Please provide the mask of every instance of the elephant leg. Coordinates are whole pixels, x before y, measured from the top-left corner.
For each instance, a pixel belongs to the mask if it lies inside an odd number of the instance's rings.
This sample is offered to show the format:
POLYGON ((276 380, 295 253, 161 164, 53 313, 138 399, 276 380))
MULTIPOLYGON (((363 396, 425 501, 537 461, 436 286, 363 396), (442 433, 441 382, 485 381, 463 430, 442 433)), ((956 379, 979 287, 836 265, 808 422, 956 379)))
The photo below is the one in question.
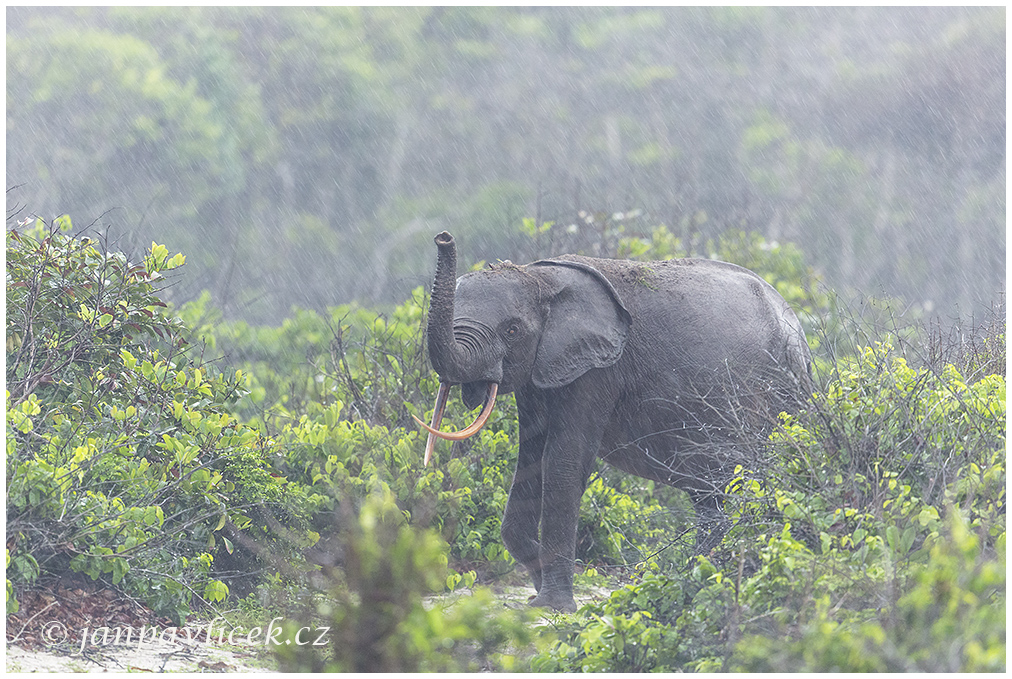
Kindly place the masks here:
POLYGON ((561 611, 571 612, 577 609, 573 594, 573 577, 575 562, 576 535, 580 503, 599 448, 607 417, 602 417, 597 413, 607 412, 607 405, 593 404, 593 398, 571 399, 579 407, 569 412, 563 411, 548 435, 542 460, 543 505, 541 520, 540 558, 542 573, 542 587, 531 605, 551 607, 561 611))
POLYGON ((527 568, 531 576, 536 590, 541 591, 542 577, 539 549, 538 530, 542 512, 542 456, 545 439, 544 435, 538 435, 527 439, 521 438, 518 461, 501 526, 501 535, 505 546, 513 557, 527 568))
POLYGON ((696 492, 690 491, 690 497, 697 515, 697 530, 695 544, 695 553, 704 555, 719 546, 724 536, 730 527, 730 523, 724 511, 721 493, 712 491, 706 492, 696 492))

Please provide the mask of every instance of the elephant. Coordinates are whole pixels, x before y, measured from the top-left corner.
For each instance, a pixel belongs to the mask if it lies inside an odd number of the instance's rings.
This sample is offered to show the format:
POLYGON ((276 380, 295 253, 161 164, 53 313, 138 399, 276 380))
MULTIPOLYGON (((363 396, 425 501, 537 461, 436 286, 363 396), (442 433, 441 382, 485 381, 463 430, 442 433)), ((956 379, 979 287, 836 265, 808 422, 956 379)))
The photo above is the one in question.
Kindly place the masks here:
POLYGON ((435 237, 438 256, 427 321, 427 345, 430 363, 441 380, 431 423, 417 422, 429 432, 424 459, 428 465, 436 438, 459 440, 474 434, 485 424, 498 394, 515 393, 519 424, 519 454, 501 526, 501 537, 510 554, 529 571, 537 594, 529 604, 569 612, 576 611, 573 588, 579 506, 597 457, 625 472, 686 490, 697 515, 697 551, 717 545, 726 531, 722 497, 747 437, 763 435, 781 412, 797 410, 810 392, 811 359, 803 328, 786 301, 756 273, 730 263, 692 258, 645 262, 566 255, 518 266, 507 261, 456 278, 456 247, 453 237, 445 231, 435 237), (439 432, 450 388, 458 384, 466 407, 485 406, 473 424, 458 432, 439 432))

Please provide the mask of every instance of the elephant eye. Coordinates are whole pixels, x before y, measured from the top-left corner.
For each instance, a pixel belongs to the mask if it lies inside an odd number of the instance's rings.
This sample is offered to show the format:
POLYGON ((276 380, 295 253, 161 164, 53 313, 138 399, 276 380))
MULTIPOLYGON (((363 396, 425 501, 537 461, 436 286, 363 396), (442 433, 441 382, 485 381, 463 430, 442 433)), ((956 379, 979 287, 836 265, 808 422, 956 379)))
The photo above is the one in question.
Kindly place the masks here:
POLYGON ((511 323, 506 330, 506 336, 509 338, 513 338, 519 333, 520 329, 518 324, 514 323, 511 323))

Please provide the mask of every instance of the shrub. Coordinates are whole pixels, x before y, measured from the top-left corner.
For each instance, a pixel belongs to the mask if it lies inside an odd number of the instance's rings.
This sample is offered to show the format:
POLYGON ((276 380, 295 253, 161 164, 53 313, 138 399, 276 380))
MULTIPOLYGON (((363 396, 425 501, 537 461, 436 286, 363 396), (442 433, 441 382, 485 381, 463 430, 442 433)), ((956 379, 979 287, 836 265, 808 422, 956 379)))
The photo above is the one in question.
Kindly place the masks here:
POLYGON ((328 406, 341 400, 344 418, 365 420, 369 424, 414 429, 410 407, 430 407, 438 381, 429 366, 421 344, 425 298, 422 288, 417 288, 409 299, 386 314, 349 304, 331 308, 325 314, 294 308, 292 317, 284 320, 279 327, 250 326, 243 321, 223 322, 220 312, 212 307, 207 292, 199 300, 182 305, 179 313, 195 336, 221 355, 224 363, 244 369, 252 377, 250 393, 236 403, 236 413, 246 419, 272 420, 275 425, 306 415, 313 403, 328 406))
POLYGON ((523 649, 534 640, 527 613, 498 609, 489 592, 482 590, 448 603, 426 597, 442 592, 447 582, 446 547, 436 532, 410 527, 389 490, 378 489, 366 497, 357 510, 346 503, 341 508, 339 530, 343 569, 333 572, 334 582, 325 595, 295 613, 301 626, 309 622, 318 629, 327 628, 328 645, 326 651, 307 645, 278 646, 282 669, 287 671, 368 672, 469 671, 516 668, 516 648, 523 649))
POLYGON ((193 600, 211 602, 223 600, 229 588, 211 575, 215 555, 234 550, 227 531, 266 532, 251 519, 269 510, 297 525, 299 512, 283 479, 272 474, 267 464, 269 441, 228 413, 227 405, 246 393, 243 373, 223 374, 187 353, 186 329, 157 296, 162 273, 183 263, 182 254, 170 258, 165 247, 153 244, 143 263, 131 264, 122 253, 107 252, 91 239, 68 237, 69 219, 48 227, 38 222, 29 232, 7 231, 7 530, 15 587, 23 587, 42 574, 71 569, 97 579, 104 576, 149 603, 157 611, 182 621, 193 600))
POLYGON ((720 668, 719 652, 724 643, 722 639, 725 611, 733 597, 733 588, 705 557, 698 557, 686 572, 666 575, 648 570, 634 583, 618 589, 605 601, 586 605, 580 612, 583 617, 563 631, 564 635, 532 659, 531 666, 535 671, 554 672, 587 672, 592 671, 627 672, 707 671, 720 668))
POLYGON ((463 456, 450 458, 430 467, 423 467, 421 457, 424 440, 416 431, 390 430, 381 425, 371 426, 363 420, 342 420, 343 405, 340 401, 328 407, 310 404, 309 411, 317 416, 303 415, 297 423, 284 425, 273 437, 284 457, 276 462, 277 469, 292 481, 303 484, 320 498, 320 511, 315 518, 314 528, 322 533, 329 529, 332 515, 345 503, 354 503, 381 489, 392 492, 399 506, 415 525, 433 525, 451 545, 453 558, 460 562, 499 561, 507 558, 499 540, 499 523, 508 490, 510 441, 505 433, 491 426, 480 432, 463 456))
POLYGON ((687 512, 680 513, 662 504, 654 494, 652 484, 624 474, 621 478, 607 478, 602 474, 591 479, 581 503, 577 540, 577 558, 585 562, 608 566, 637 564, 655 556, 657 552, 670 546, 688 547, 691 542, 692 518, 687 512))
POLYGON ((736 646, 735 669, 750 671, 864 672, 869 671, 906 672, 969 672, 1005 670, 1005 539, 1002 533, 992 556, 984 555, 979 537, 972 532, 958 508, 949 513, 945 530, 933 544, 927 561, 912 565, 906 585, 894 606, 880 615, 836 610, 829 595, 817 599, 814 619, 803 625, 798 639, 776 639, 765 636, 750 636, 736 646))
POLYGON ((967 510, 974 524, 1001 516, 1005 483, 1005 381, 1002 375, 987 375, 968 385, 954 366, 913 368, 886 343, 864 349, 857 357, 839 362, 835 377, 803 416, 786 418, 783 427, 773 436, 782 464, 777 485, 786 490, 776 501, 790 520, 799 516, 790 505, 810 506, 813 495, 825 499, 827 507, 850 508, 819 520, 810 514, 804 517, 820 534, 843 521, 855 526, 879 525, 903 532, 915 523, 925 524, 921 510, 936 517, 949 501, 967 510))
POLYGON ((711 558, 697 557, 681 568, 649 569, 635 582, 613 593, 607 601, 585 607, 582 619, 531 663, 540 670, 673 671, 738 668, 752 671, 991 670, 1004 668, 1005 432, 1005 381, 1001 375, 987 375, 968 385, 955 366, 913 368, 884 343, 839 363, 834 378, 801 414, 783 417, 762 471, 742 469, 729 487, 734 527, 711 558))

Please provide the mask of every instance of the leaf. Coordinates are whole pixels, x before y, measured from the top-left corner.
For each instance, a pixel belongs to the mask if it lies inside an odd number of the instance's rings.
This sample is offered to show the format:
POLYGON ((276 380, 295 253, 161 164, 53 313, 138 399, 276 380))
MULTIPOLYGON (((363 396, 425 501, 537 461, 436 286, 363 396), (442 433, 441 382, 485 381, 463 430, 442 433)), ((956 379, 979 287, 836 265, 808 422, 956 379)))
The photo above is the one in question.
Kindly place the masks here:
POLYGON ((900 542, 900 553, 905 554, 909 551, 913 543, 915 536, 915 527, 910 526, 904 530, 900 542))
POLYGON ((918 522, 922 527, 926 526, 930 523, 939 519, 938 511, 933 506, 927 506, 921 510, 917 517, 918 522))
POLYGON ((161 524, 162 518, 161 508, 157 506, 150 506, 145 509, 143 520, 146 525, 152 526, 161 524))
POLYGON ((891 525, 886 530, 886 539, 890 549, 895 552, 899 550, 900 542, 900 534, 898 529, 895 525, 891 525))
POLYGON ((215 603, 223 601, 228 596, 229 590, 227 586, 223 582, 216 580, 211 580, 206 584, 204 593, 207 600, 215 603))
POLYGON ((135 357, 126 349, 120 349, 120 355, 121 359, 125 367, 129 369, 133 369, 136 365, 137 361, 135 357))
POLYGON ((113 584, 119 584, 119 583, 130 569, 129 562, 124 558, 116 558, 112 560, 113 584))

